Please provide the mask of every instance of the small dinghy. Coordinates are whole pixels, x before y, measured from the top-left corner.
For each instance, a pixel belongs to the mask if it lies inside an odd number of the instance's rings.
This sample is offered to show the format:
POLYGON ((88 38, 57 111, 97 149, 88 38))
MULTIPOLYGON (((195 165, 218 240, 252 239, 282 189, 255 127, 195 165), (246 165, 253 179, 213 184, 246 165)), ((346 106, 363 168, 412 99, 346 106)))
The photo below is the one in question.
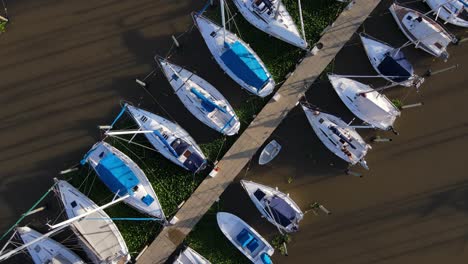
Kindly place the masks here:
POLYGON ((127 104, 123 107, 126 108, 132 117, 141 129, 153 132, 151 133, 145 133, 145 135, 154 148, 169 160, 187 170, 195 173, 203 169, 207 162, 206 158, 194 139, 180 126, 160 116, 127 104))
POLYGON ((269 256, 273 255, 274 251, 273 247, 251 227, 240 218, 232 214, 224 212, 219 212, 217 215, 217 222, 219 227, 225 236, 250 260, 254 263, 259 264, 271 264, 272 262, 269 256))
POLYGON ((382 77, 391 82, 400 84, 408 87, 413 85, 421 78, 414 74, 414 70, 412 64, 407 59, 403 52, 399 49, 394 48, 386 43, 371 37, 361 32, 360 37, 367 55, 373 67, 382 77))
POLYGON ((182 251, 177 258, 173 263, 174 264, 211 264, 211 262, 210 262, 194 250, 189 247, 188 247, 182 251))
POLYGON ((119 196, 130 195, 124 201, 125 203, 141 212, 166 222, 164 213, 154 190, 146 175, 137 164, 122 152, 105 142, 102 141, 95 144, 89 152, 85 156, 81 163, 89 163, 103 182, 111 191, 119 196))
POLYGON ((274 159, 279 153, 282 147, 281 146, 276 140, 272 140, 272 141, 268 143, 262 151, 259 158, 259 165, 264 165, 268 163, 274 159))
POLYGON ((268 34, 299 48, 306 49, 308 45, 304 38, 300 34, 296 25, 283 3, 279 0, 234 0, 235 5, 246 20, 252 25, 268 34))
POLYGON ((378 129, 387 130, 391 130, 395 120, 400 115, 400 112, 385 95, 381 94, 373 89, 369 86, 354 80, 336 75, 327 75, 333 87, 345 105, 349 108, 351 112, 363 121, 378 129))
MULTIPOLYGON (((93 263, 108 264, 121 264, 126 263, 131 259, 126 244, 117 227, 104 210, 100 210, 72 223, 72 229, 76 234, 87 254, 93 263)), ((62 180, 57 181, 56 190, 64 206, 68 218, 76 217, 99 207, 91 200, 67 182, 62 180)))
POLYGON ((43 237, 42 239, 35 243, 34 243, 27 247, 29 253, 32 259, 35 264, 83 264, 85 263, 74 253, 63 245, 48 237, 45 237, 40 233, 28 227, 18 227, 17 230, 21 238, 25 244, 31 242, 36 239, 43 237))
POLYGON ((458 41, 440 25, 429 17, 418 11, 393 3, 389 9, 392 15, 400 28, 405 35, 416 47, 421 49, 436 57, 439 57, 443 59, 448 59, 449 55, 447 51, 447 46, 452 42, 458 41))
POLYGON ((249 196, 252 201, 263 216, 270 222, 279 228, 289 233, 298 231, 299 223, 302 219, 304 215, 299 207, 288 195, 281 192, 276 188, 276 189, 257 183, 250 181, 241 180, 241 184, 249 196))
POLYGON ((179 98, 185 106, 195 117, 208 126, 217 131, 228 136, 236 134, 239 131, 240 123, 232 107, 219 91, 214 88, 211 84, 193 73, 177 65, 173 64, 162 58, 157 59, 166 77, 179 98))
POLYGON ((464 27, 468 27, 468 0, 422 0, 427 3, 432 10, 436 17, 441 19, 448 23, 458 26, 464 27))
MULTIPOLYGON (((261 97, 271 94, 275 86, 274 80, 261 60, 251 47, 243 41, 236 35, 203 16, 198 14, 193 14, 194 21, 214 58, 223 70, 227 74, 243 88, 251 93, 261 97)), ((221 0, 221 6, 225 3, 221 0)))
POLYGON ((369 169, 364 158, 371 146, 365 143, 361 136, 357 133, 355 129, 351 127, 339 118, 335 116, 317 111, 318 110, 312 110, 302 104, 302 107, 313 129, 322 142, 329 150, 342 159, 353 165, 360 163, 364 168, 369 169))

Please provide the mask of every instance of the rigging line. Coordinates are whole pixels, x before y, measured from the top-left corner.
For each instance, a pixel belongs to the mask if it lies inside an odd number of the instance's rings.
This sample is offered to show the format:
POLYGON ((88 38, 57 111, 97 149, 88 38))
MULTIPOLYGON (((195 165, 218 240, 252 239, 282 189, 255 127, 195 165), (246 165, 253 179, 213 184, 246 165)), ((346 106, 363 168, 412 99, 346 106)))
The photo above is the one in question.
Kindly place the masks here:
POLYGON ((236 22, 234 18, 234 16, 237 14, 232 15, 232 11, 231 13, 230 8, 227 2, 226 1, 226 5, 225 5, 227 10, 231 15, 232 19, 233 18, 232 20, 236 29, 236 30, 238 33, 240 38, 242 39, 241 31, 240 31, 239 27, 238 27, 236 22))
POLYGON ((87 196, 89 196, 93 188, 94 184, 95 181, 97 177, 96 174, 93 174, 92 180, 91 184, 87 193, 87 196))
POLYGON ((223 142, 219 150, 215 160, 218 160, 220 154, 222 150, 227 139, 227 138, 228 137, 224 136, 223 142))

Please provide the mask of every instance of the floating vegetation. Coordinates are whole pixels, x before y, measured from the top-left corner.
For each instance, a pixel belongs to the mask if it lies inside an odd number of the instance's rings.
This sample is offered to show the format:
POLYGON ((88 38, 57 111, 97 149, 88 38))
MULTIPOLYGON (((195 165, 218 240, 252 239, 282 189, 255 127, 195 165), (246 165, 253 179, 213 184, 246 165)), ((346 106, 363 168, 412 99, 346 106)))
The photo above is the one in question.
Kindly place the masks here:
POLYGON ((401 110, 403 105, 403 102, 399 99, 392 99, 391 101, 395 107, 401 110))
POLYGON ((278 234, 272 239, 271 244, 275 249, 279 250, 282 255, 287 255, 287 251, 286 244, 287 244, 291 241, 291 237, 287 234, 278 234))
POLYGON ((0 33, 2 33, 6 32, 6 30, 7 22, 3 21, 0 21, 0 33))

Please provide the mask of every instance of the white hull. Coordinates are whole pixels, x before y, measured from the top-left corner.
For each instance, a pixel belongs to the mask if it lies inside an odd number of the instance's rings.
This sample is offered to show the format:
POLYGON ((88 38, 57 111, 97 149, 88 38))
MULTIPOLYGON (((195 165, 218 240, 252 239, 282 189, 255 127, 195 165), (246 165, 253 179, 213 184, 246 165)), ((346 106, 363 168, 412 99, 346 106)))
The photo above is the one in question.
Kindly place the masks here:
POLYGON ((165 157, 174 163, 189 171, 196 172, 203 167, 206 162, 206 158, 194 139, 180 126, 162 117, 127 104, 125 107, 127 107, 128 111, 134 120, 142 130, 150 130, 157 131, 166 138, 166 141, 171 144, 180 139, 187 143, 190 146, 182 153, 173 153, 164 143, 159 137, 152 133, 146 133, 145 135, 154 148, 165 157), (202 159, 203 164, 197 164, 196 166, 191 162, 191 158, 194 153, 202 159))
POLYGON ((275 83, 271 75, 266 68, 266 67, 255 52, 243 41, 234 34, 224 29, 210 20, 200 15, 195 15, 194 13, 193 17, 195 24, 199 30, 214 58, 223 70, 225 72, 243 88, 253 94, 264 97, 272 93, 272 92, 275 87, 275 83), (221 57, 226 51, 225 42, 230 45, 238 42, 250 52, 261 66, 261 70, 265 72, 268 78, 267 82, 261 87, 257 89, 257 88, 247 83, 239 76, 234 73, 224 62, 221 57))
POLYGON ((397 117, 400 116, 400 112, 391 102, 386 96, 376 91, 368 92, 374 90, 369 86, 348 78, 345 78, 338 75, 327 75, 333 87, 345 105, 360 119, 378 129, 387 130, 391 129, 397 117), (364 95, 360 95, 360 93, 365 93, 364 95))
POLYGON ((434 14, 437 18, 445 21, 445 23, 449 23, 457 26, 464 27, 468 27, 468 16, 467 7, 465 7, 463 3, 458 0, 424 0, 434 12, 434 14))
MULTIPOLYGON (((72 222, 73 230, 77 233, 77 237, 81 239, 90 259, 95 263, 121 264, 126 263, 131 259, 126 244, 117 227, 104 210, 100 210, 78 221, 72 222)), ((57 191, 59 192, 61 200, 65 208, 68 218, 73 218, 99 207, 95 203, 75 188, 65 181, 57 181, 57 191)))
POLYGON ((232 244, 254 263, 263 264, 265 263, 261 259, 264 254, 268 256, 273 255, 274 251, 273 247, 251 227, 240 218, 232 214, 224 212, 218 212, 217 215, 217 222, 219 227, 225 236, 230 240, 232 244), (256 241, 258 245, 252 253, 249 249, 242 246, 237 237, 244 229, 248 231, 253 237, 256 241))
POLYGON ((339 118, 335 116, 317 111, 314 111, 302 105, 302 107, 315 133, 326 147, 332 152, 339 157, 352 165, 359 163, 365 168, 368 169, 366 162, 364 158, 371 146, 365 143, 361 136, 357 133, 355 129, 350 127, 343 121, 339 118), (345 141, 332 131, 331 127, 337 129, 338 131, 348 142, 345 141))
POLYGON ((272 140, 272 141, 268 143, 262 151, 259 158, 259 165, 264 165, 268 163, 274 159, 279 153, 281 149, 281 145, 275 140, 272 140))
POLYGON ((137 164, 126 155, 117 149, 105 142, 97 142, 88 153, 86 160, 99 176, 99 173, 97 167, 102 159, 106 158, 109 155, 114 155, 128 167, 137 178, 139 182, 137 188, 133 188, 132 193, 124 202, 130 206, 141 212, 162 220, 165 221, 165 216, 156 194, 152 186, 144 172, 139 168, 137 164), (149 195, 154 199, 151 204, 148 205, 141 200, 149 195))
POLYGON ((241 184, 249 196, 252 201, 260 212, 269 222, 287 232, 293 232, 298 231, 299 223, 302 219, 304 215, 299 207, 288 195, 268 186, 257 183, 250 181, 241 180, 241 184), (271 202, 271 201, 275 196, 279 198, 285 202, 294 212, 294 218, 288 220, 286 226, 279 223, 271 216, 271 213, 275 214, 271 208, 269 209, 266 204, 271 202), (263 196, 260 200, 255 194, 257 194, 263 196))
POLYGON ((277 4, 279 0, 273 1, 271 13, 266 6, 263 10, 263 5, 259 8, 254 4, 252 0, 233 0, 236 6, 245 19, 251 24, 260 30, 266 33, 290 44, 303 49, 307 48, 307 43, 300 34, 297 27, 283 3, 279 3, 278 10, 278 16, 275 18, 277 4))
POLYGON ((209 261, 194 250, 189 247, 186 248, 186 249, 182 251, 178 257, 173 263, 174 264, 212 264, 209 261))
MULTIPOLYGON (((42 264, 46 263, 57 264, 85 264, 77 255, 67 248, 54 240, 48 237, 44 237, 44 238, 33 244, 27 247, 29 253, 31 257, 35 264, 42 264)), ((34 240, 44 235, 28 227, 18 227, 17 230, 21 238, 25 244, 34 240)))
POLYGON ((189 111, 199 120, 211 128, 221 133, 229 136, 234 135, 239 131, 240 123, 232 107, 219 91, 209 83, 200 77, 185 69, 177 65, 168 62, 167 60, 159 59, 159 63, 165 75, 178 97, 189 111), (203 101, 193 92, 197 92, 218 106, 219 108, 214 107, 211 105, 205 106, 203 101))
POLYGON ((440 57, 445 59, 449 57, 447 50, 447 46, 454 40, 450 34, 445 29, 432 19, 418 11, 398 5, 394 3, 389 8, 390 12, 394 18, 401 30, 405 35, 416 47, 421 49, 436 57, 440 57))
MULTIPOLYGON (((394 54, 396 50, 395 48, 383 42, 369 37, 369 36, 360 33, 360 36, 362 43, 370 62, 375 70, 384 78, 389 81, 393 83, 397 83, 404 86, 409 87, 413 85, 415 80, 417 80, 419 77, 415 75, 412 65, 410 63, 405 57, 402 51, 398 51, 398 54, 394 54), (403 69, 408 76, 407 78, 391 78, 381 71, 382 64, 387 57, 387 56, 391 56, 403 69), (393 58, 397 56, 397 58, 393 58)), ((391 73, 392 76, 396 73, 391 73)))

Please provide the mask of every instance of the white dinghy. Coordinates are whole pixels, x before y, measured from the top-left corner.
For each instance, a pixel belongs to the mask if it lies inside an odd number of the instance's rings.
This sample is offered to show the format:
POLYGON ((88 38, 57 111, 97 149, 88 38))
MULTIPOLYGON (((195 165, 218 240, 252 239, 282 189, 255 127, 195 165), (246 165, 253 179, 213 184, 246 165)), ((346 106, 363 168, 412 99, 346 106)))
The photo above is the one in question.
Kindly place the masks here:
MULTIPOLYGON (((134 131, 134 133, 143 133, 156 150, 172 162, 187 170, 195 173, 201 170, 206 166, 207 160, 200 148, 192 137, 180 126, 160 116, 125 103, 123 111, 128 110, 128 112, 140 128, 140 131, 134 131)), ((121 132, 107 132, 108 135, 117 135, 121 132)))
POLYGON ((249 196, 252 201, 263 216, 270 222, 279 228, 289 233, 298 231, 299 223, 302 219, 304 215, 298 205, 287 194, 280 192, 277 188, 275 189, 268 186, 257 183, 251 181, 241 180, 241 184, 249 196))
POLYGON ((407 38, 414 44, 416 48, 420 48, 432 55, 446 60, 449 56, 447 50, 447 46, 452 42, 456 42, 457 40, 439 24, 421 12, 393 3, 389 9, 392 15, 400 28, 407 38))
POLYGON ((212 264, 207 259, 202 256, 197 252, 188 246, 187 248, 182 251, 177 258, 173 263, 174 264, 212 264))
POLYGON ((297 47, 304 49, 308 46, 304 36, 300 34, 296 25, 292 17, 288 12, 281 0, 233 0, 236 6, 245 19, 252 25, 270 35, 297 47))
POLYGON ((152 186, 144 172, 139 168, 137 164, 126 155, 106 142, 101 141, 95 144, 82 160, 81 164, 89 163, 106 186, 114 193, 119 196, 130 195, 124 201, 125 203, 141 212, 149 215, 165 223, 166 219, 163 211, 156 194, 152 186))
POLYGON ((48 237, 44 237, 44 235, 28 227, 18 227, 17 231, 25 244, 32 242, 37 239, 42 238, 41 239, 27 247, 29 253, 32 259, 35 264, 43 264, 47 263, 54 264, 84 264, 83 260, 82 260, 74 253, 69 249, 52 239, 48 237))
POLYGON ((352 113, 365 122, 376 128, 384 130, 388 130, 392 129, 395 119, 400 116, 400 112, 385 95, 381 94, 369 86, 354 80, 337 75, 327 75, 333 87, 345 105, 349 108, 352 113))
POLYGON ((272 140, 265 146, 261 153, 259 157, 259 165, 264 165, 268 163, 274 159, 279 153, 282 147, 281 146, 276 140, 272 140))
POLYGON ((264 97, 272 93, 275 86, 273 78, 262 61, 249 45, 243 41, 235 34, 229 31, 225 28, 224 9, 224 0, 220 0, 223 23, 223 28, 200 14, 193 14, 194 21, 214 58, 223 70, 225 72, 244 89, 257 96, 264 97))
POLYGON ((217 222, 219 227, 223 233, 237 249, 241 251, 252 263, 261 264, 271 264, 272 262, 269 256, 273 255, 274 251, 273 247, 250 226, 238 217, 232 214, 224 212, 219 212, 217 215, 217 222))
POLYGON ((373 67, 382 77, 391 82, 400 84, 408 87, 416 84, 421 78, 415 75, 413 67, 401 50, 393 47, 384 42, 371 37, 361 32, 360 37, 367 55, 373 67))
POLYGON ((177 65, 173 64, 162 58, 157 59, 161 68, 172 87, 179 98, 188 110, 199 120, 211 128, 223 134, 230 136, 236 134, 239 130, 240 126, 240 122, 233 109, 226 99, 222 95, 219 91, 208 82, 191 72, 177 65))
POLYGON ((445 23, 449 23, 457 26, 464 27, 468 27, 468 0, 422 0, 427 3, 432 10, 436 17, 436 19, 439 18, 445 21, 445 23))
POLYGON ((314 110, 302 105, 302 107, 313 129, 319 138, 329 150, 342 159, 353 165, 360 163, 364 168, 369 169, 364 158, 371 146, 365 143, 361 136, 357 133, 355 129, 347 124, 342 120, 335 116, 314 110))
MULTIPOLYGON (((104 210, 99 210, 80 220, 73 222, 71 226, 73 230, 76 234, 87 254, 93 263, 102 264, 122 264, 130 261, 130 256, 126 244, 117 227, 104 210)), ((98 206, 91 200, 67 182, 62 180, 56 180, 57 182, 55 189, 59 196, 64 206, 68 218, 78 217, 82 214, 98 208, 98 206)))

